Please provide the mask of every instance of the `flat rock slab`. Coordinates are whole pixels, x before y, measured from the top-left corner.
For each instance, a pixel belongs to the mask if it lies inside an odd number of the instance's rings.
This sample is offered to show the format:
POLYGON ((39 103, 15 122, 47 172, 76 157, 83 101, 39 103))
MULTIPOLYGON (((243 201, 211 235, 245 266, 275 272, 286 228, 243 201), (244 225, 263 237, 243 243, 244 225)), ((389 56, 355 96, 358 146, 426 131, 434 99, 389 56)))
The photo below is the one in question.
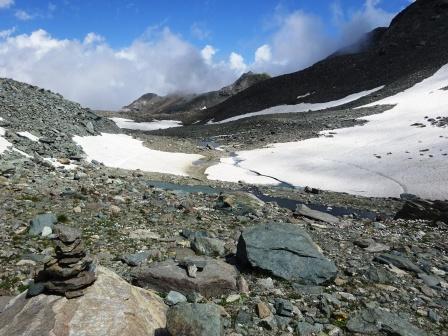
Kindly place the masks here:
POLYGON ((241 235, 238 243, 237 252, 237 259, 240 265, 244 267, 249 267, 269 272, 275 276, 302 284, 311 285, 319 285, 327 282, 335 278, 337 271, 335 264, 321 253, 306 232, 295 225, 291 224, 286 224, 276 223, 256 226, 245 230, 241 235))
POLYGON ((237 281, 238 273, 235 267, 222 261, 207 257, 191 257, 188 261, 196 262, 202 266, 205 262, 204 268, 196 273, 196 278, 192 278, 187 275, 187 270, 177 262, 173 260, 164 261, 149 267, 141 267, 135 270, 132 275, 134 281, 138 286, 151 289, 162 292, 176 291, 186 295, 195 292, 199 293, 206 297, 214 297, 233 292, 237 289, 237 281))
POLYGON ((220 336, 224 334, 224 330, 221 315, 221 308, 214 304, 190 304, 184 303, 170 308, 167 314, 167 329, 171 335, 194 336, 220 336))
POLYGON ((376 261, 385 264, 389 264, 401 269, 404 270, 416 273, 422 273, 422 270, 416 265, 411 261, 408 258, 390 253, 387 253, 376 256, 374 259, 376 261))
POLYGON ((90 287, 86 291, 84 296, 69 300, 65 297, 43 294, 27 299, 25 292, 13 299, 0 315, 0 336, 24 335, 29 336, 68 336, 72 335, 95 336, 144 336, 159 335, 166 325, 166 316, 167 307, 159 297, 152 292, 132 286, 108 269, 98 267, 98 280, 90 287))
POLYGON ((299 204, 296 209, 295 212, 296 215, 300 215, 309 218, 324 222, 331 224, 336 224, 340 222, 340 219, 330 214, 323 212, 315 210, 310 209, 310 208, 303 204, 299 204))
POLYGON ((14 297, 6 296, 0 296, 0 314, 6 306, 11 300, 14 297))
POLYGON ((388 334, 403 336, 426 336, 427 333, 416 327, 407 320, 387 311, 377 308, 373 309, 367 309, 363 310, 350 319, 347 324, 348 331, 365 334, 377 334, 380 332, 385 332, 388 334))

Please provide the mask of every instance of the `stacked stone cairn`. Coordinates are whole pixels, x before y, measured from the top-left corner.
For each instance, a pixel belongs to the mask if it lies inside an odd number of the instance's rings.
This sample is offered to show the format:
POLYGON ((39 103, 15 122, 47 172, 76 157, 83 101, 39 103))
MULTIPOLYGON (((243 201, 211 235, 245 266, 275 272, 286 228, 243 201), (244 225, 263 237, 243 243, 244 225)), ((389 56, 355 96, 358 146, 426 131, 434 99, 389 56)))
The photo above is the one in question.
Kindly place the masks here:
POLYGON ((44 292, 46 293, 64 296, 69 299, 84 295, 87 288, 95 282, 96 278, 96 264, 93 259, 89 256, 81 239, 81 234, 78 229, 59 224, 54 227, 55 254, 46 262, 43 270, 38 273, 28 291, 28 296, 34 296, 44 292))

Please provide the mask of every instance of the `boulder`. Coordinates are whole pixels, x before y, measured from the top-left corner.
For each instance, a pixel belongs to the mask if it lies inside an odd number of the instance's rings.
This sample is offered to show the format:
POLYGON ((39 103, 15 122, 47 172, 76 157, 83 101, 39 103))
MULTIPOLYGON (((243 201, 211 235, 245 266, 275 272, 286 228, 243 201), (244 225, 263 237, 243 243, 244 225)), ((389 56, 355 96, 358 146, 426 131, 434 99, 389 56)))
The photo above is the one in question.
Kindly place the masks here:
POLYGON ((221 315, 221 308, 214 304, 180 304, 170 308, 167 314, 167 329, 171 336, 175 336, 179 335, 186 336, 220 336, 224 334, 224 330, 221 315))
POLYGON ((34 236, 39 235, 41 235, 44 230, 45 227, 52 229, 57 222, 57 219, 55 215, 50 213, 46 213, 48 214, 42 214, 38 215, 31 220, 30 223, 29 234, 34 236))
POLYGON ((188 261, 178 262, 173 260, 169 260, 155 264, 151 266, 143 266, 136 269, 132 274, 133 279, 136 285, 162 292, 176 291, 186 295, 194 292, 198 292, 205 297, 213 297, 231 293, 237 290, 237 283, 238 273, 235 267, 224 262, 207 257, 190 257, 188 261), (190 263, 197 266, 196 277, 189 277, 186 265, 190 263))
POLYGON ((336 224, 340 222, 339 218, 327 213, 315 210, 310 209, 310 208, 303 204, 298 204, 294 213, 296 215, 302 216, 316 220, 324 222, 331 224, 336 224))
POLYGON ((213 257, 224 256, 225 254, 225 242, 215 238, 203 237, 195 237, 191 243, 191 247, 197 254, 201 255, 205 255, 213 257))
POLYGON ((410 219, 414 220, 418 219, 427 220, 438 221, 442 221, 448 224, 448 201, 444 201, 438 200, 434 201, 419 199, 413 199, 411 200, 407 200, 401 210, 396 214, 395 218, 410 219))
POLYGON ((166 323, 165 315, 167 308, 162 299, 152 292, 130 285, 116 274, 106 268, 98 267, 98 279, 93 285, 87 288, 84 296, 72 299, 59 296, 41 294, 31 298, 27 298, 27 292, 23 293, 12 300, 0 315, 0 336, 22 335, 33 336, 67 336, 72 335, 95 336, 138 336, 159 335, 164 330, 166 323))
POLYGON ((368 308, 361 311, 349 320, 347 324, 348 331, 365 334, 378 334, 379 332, 383 332, 394 335, 403 336, 426 336, 427 333, 414 326, 406 319, 387 311, 377 308, 368 308))
POLYGON ((239 264, 243 267, 249 267, 268 272, 278 277, 288 280, 303 284, 317 285, 325 283, 335 278, 337 271, 335 264, 321 253, 306 232, 293 224, 288 224, 277 223, 256 226, 245 230, 241 235, 238 243, 237 252, 237 259, 239 264))
POLYGON ((385 264, 393 265, 398 268, 408 271, 416 273, 421 273, 422 271, 420 268, 407 258, 403 256, 395 254, 390 253, 387 253, 376 256, 375 255, 374 261, 376 261, 385 264))

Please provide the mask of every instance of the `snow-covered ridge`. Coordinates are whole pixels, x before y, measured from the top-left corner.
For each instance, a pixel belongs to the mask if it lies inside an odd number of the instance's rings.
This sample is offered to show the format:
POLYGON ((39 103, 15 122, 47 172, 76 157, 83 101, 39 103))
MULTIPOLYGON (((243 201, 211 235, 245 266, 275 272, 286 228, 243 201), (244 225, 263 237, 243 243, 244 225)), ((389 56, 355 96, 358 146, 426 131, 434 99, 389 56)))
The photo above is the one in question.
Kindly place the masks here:
POLYGON ((210 167, 206 172, 210 179, 223 180, 236 182, 240 180, 259 184, 274 183, 271 178, 268 182, 264 176, 254 176, 254 171, 297 186, 309 185, 318 188, 367 196, 396 197, 403 193, 412 193, 424 198, 435 199, 448 199, 448 139, 447 128, 437 127, 430 121, 448 117, 448 91, 440 89, 448 86, 448 64, 431 77, 396 95, 368 105, 397 105, 384 113, 363 117, 369 121, 366 125, 334 130, 337 134, 332 137, 322 137, 296 142, 274 144, 262 149, 238 152, 236 158, 222 160, 218 165, 210 167), (231 168, 233 174, 226 174, 231 168))
MULTIPOLYGON (((294 105, 283 105, 271 107, 257 112, 254 112, 236 116, 217 122, 209 122, 208 124, 218 123, 217 124, 230 122, 242 119, 256 116, 273 114, 292 113, 298 113, 312 111, 317 111, 339 106, 347 104, 369 95, 380 90, 384 88, 384 86, 374 88, 374 89, 353 94, 338 100, 334 101, 327 102, 321 103, 302 103, 294 105)), ((309 94, 297 97, 298 99, 306 97, 311 94, 309 94)))
POLYGON ((72 139, 82 147, 83 151, 87 154, 87 159, 91 161, 94 160, 101 162, 110 167, 134 170, 139 169, 143 171, 171 174, 182 176, 187 176, 189 169, 193 166, 194 162, 202 158, 201 155, 194 154, 174 153, 155 150, 150 149, 144 146, 142 141, 134 139, 130 136, 122 134, 112 134, 104 133, 100 136, 92 136, 82 137, 76 136, 72 139))
POLYGON ((162 129, 166 129, 176 127, 182 127, 182 121, 170 120, 155 120, 152 122, 135 122, 134 120, 122 118, 115 117, 110 119, 115 122, 118 127, 124 129, 139 130, 146 131, 150 131, 162 129))

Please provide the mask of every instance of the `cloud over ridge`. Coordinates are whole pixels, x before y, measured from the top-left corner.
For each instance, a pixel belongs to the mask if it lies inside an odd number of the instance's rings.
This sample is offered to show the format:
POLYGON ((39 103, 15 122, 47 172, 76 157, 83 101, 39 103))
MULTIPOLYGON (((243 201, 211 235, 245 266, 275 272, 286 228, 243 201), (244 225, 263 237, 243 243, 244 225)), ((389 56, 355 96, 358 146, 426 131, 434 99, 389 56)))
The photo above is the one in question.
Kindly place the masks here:
MULTIPOLYGON (((229 84, 245 71, 267 72, 274 75, 296 71, 311 65, 340 47, 353 42, 362 34, 378 26, 388 25, 393 15, 379 8, 379 0, 366 0, 363 8, 349 14, 343 11, 337 4, 333 7, 334 19, 339 36, 328 36, 320 17, 301 11, 297 11, 280 16, 276 27, 266 42, 254 50, 253 58, 248 60, 236 51, 226 55, 219 55, 219 47, 208 44, 199 49, 166 27, 157 29, 136 39, 126 47, 118 49, 110 46, 105 38, 94 32, 87 34, 82 40, 53 38, 48 31, 40 29, 28 34, 16 34, 14 27, 0 32, 0 76, 12 78, 59 92, 67 98, 77 101, 86 106, 98 109, 117 109, 145 93, 154 92, 162 95, 177 92, 193 93, 214 90, 229 84)), ((12 5, 12 0, 0 0, 0 8, 12 5)))

